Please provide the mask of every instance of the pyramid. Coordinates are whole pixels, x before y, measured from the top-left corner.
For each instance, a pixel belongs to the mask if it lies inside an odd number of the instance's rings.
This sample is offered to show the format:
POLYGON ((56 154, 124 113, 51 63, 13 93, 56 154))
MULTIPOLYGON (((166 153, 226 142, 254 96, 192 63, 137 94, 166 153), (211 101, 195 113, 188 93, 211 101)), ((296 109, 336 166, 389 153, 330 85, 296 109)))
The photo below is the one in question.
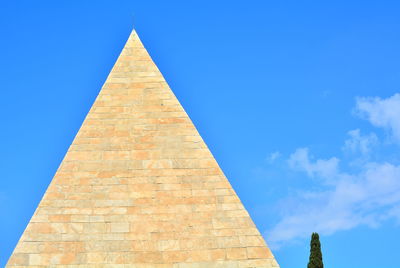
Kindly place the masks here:
POLYGON ((6 267, 160 267, 164 268, 237 267, 279 267, 267 245, 193 124, 143 46, 137 34, 133 31, 48 188, 9 260, 6 267))

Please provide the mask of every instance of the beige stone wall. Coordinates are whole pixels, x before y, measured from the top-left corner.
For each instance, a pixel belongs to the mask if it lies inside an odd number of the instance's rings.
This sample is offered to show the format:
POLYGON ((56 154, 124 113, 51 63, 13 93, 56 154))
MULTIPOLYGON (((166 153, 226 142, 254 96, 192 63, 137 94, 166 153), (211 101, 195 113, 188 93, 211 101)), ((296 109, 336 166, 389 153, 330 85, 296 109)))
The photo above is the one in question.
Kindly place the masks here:
POLYGON ((38 207, 8 262, 7 267, 172 267, 180 268, 211 267, 279 267, 253 222, 189 118, 167 84, 140 41, 133 31, 129 39, 38 207))

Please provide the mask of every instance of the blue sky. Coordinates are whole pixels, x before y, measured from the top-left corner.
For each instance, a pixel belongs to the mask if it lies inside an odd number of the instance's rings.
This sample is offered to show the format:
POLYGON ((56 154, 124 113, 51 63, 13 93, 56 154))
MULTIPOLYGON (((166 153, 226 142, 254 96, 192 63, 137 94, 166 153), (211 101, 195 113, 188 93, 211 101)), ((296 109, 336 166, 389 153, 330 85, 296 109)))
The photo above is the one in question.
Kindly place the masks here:
POLYGON ((325 267, 348 268, 400 267, 398 239, 400 235, 400 79, 400 2, 394 1, 119 1, 0 1, 1 62, 0 67, 1 164, 2 176, 0 183, 0 266, 4 265, 40 200, 129 35, 134 17, 135 27, 144 44, 208 145, 273 251, 282 268, 307 267, 310 232, 317 231, 321 236, 325 267))

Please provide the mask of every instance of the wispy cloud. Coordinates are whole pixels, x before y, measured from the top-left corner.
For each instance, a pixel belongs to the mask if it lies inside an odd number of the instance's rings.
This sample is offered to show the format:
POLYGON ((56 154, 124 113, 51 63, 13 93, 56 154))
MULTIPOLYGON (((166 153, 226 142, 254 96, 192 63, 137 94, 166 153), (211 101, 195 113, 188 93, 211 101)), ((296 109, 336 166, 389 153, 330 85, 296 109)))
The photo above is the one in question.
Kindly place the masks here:
POLYGON ((400 211, 400 166, 396 166, 389 163, 369 163, 362 172, 357 174, 343 173, 339 173, 331 174, 332 178, 336 179, 335 183, 327 187, 319 186, 319 191, 313 191, 309 192, 305 191, 299 192, 297 196, 290 198, 296 200, 296 202, 288 202, 288 206, 283 208, 284 212, 281 219, 268 233, 269 242, 276 248, 287 242, 301 238, 308 237, 310 233, 315 231, 328 235, 341 230, 347 230, 360 225, 366 225, 372 227, 378 226, 382 221, 392 217, 400 217, 396 212, 400 211))
POLYGON ((397 142, 400 142, 400 94, 398 93, 386 99, 382 99, 378 97, 370 98, 372 97, 363 97, 357 98, 356 103, 356 113, 360 115, 363 118, 369 120, 372 125, 383 128, 389 131, 397 142))
POLYGON ((334 178, 337 173, 339 159, 333 157, 329 159, 317 159, 316 161, 312 162, 309 155, 309 148, 298 148, 294 153, 289 156, 288 162, 289 166, 293 169, 306 172, 308 176, 312 177, 320 177, 326 179, 330 179, 334 178))
POLYGON ((352 153, 360 153, 363 155, 367 155, 370 153, 374 146, 378 145, 378 139, 375 133, 371 133, 367 135, 361 135, 359 129, 355 129, 348 132, 349 137, 345 142, 343 149, 345 152, 352 153))
POLYGON ((281 153, 278 151, 276 151, 272 153, 266 158, 268 159, 266 159, 268 163, 272 163, 280 157, 281 157, 281 153))
MULTIPOLYGON (((336 157, 325 159, 319 159, 312 156, 308 148, 298 148, 288 157, 287 161, 289 169, 305 174, 312 181, 312 190, 304 190, 300 189, 289 197, 282 199, 280 205, 281 216, 277 224, 266 232, 270 245, 275 248, 309 236, 312 231, 327 235, 343 230, 348 230, 363 225, 371 227, 378 227, 384 220, 395 219, 400 222, 400 165, 384 161, 380 162, 366 161, 359 162, 357 172, 342 168, 340 164, 342 160, 336 157)), ((400 141, 400 93, 387 99, 373 98, 357 98, 357 110, 375 126, 383 127, 391 132, 393 136, 400 141)), ((356 157, 368 155, 372 153, 379 143, 378 137, 373 133, 366 135, 362 135, 360 129, 348 131, 349 138, 344 142, 343 151, 352 153, 356 157)))

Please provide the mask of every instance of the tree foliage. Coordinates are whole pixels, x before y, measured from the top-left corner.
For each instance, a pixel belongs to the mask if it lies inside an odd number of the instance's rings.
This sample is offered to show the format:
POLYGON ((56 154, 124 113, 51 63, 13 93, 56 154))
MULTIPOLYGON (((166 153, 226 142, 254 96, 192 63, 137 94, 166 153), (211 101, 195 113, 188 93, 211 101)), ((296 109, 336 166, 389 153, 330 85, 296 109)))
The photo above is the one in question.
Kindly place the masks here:
POLYGON ((318 233, 312 233, 310 245, 310 253, 309 262, 307 268, 323 268, 322 254, 321 250, 321 246, 318 233))

